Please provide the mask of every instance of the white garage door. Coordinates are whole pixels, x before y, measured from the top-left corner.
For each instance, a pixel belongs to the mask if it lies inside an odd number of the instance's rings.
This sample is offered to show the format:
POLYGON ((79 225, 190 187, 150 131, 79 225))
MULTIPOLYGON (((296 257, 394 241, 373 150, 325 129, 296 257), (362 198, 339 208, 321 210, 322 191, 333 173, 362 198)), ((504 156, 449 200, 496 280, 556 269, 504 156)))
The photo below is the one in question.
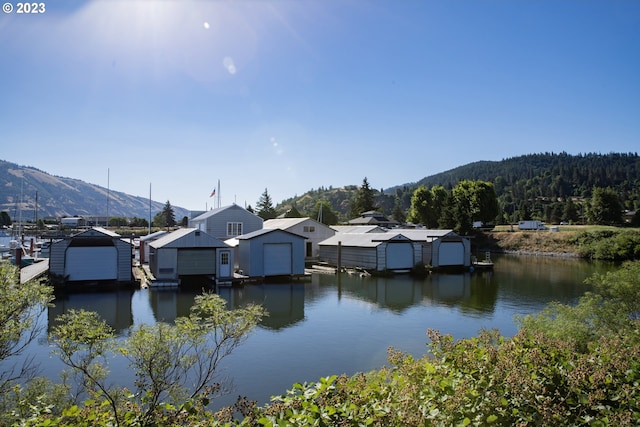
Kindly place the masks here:
POLYGON ((462 242, 443 242, 439 247, 439 266, 460 266, 464 265, 464 246, 462 242))
POLYGON ((264 276, 285 275, 292 275, 292 247, 290 243, 272 243, 270 244, 265 244, 263 248, 264 252, 264 276))
POLYGON ((386 248, 386 268, 390 270, 397 269, 409 269, 413 267, 413 245, 410 243, 389 243, 386 248))
POLYGON ((69 247, 66 253, 65 270, 65 276, 68 276, 70 281, 99 280, 113 280, 117 279, 117 249, 113 246, 103 246, 99 247, 69 247))

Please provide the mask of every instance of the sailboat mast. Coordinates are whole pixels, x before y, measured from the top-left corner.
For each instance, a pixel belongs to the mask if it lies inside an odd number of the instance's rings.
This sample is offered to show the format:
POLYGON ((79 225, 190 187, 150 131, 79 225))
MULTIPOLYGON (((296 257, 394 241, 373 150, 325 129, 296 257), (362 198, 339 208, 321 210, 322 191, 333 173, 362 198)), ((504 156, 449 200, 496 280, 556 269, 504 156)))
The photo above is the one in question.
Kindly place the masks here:
POLYGON ((107 193, 106 212, 106 222, 105 227, 108 227, 109 221, 109 209, 110 189, 110 170, 108 167, 108 172, 107 189, 107 193))
POLYGON ((152 224, 152 198, 151 194, 152 190, 152 184, 150 181, 149 190, 149 217, 148 234, 151 234, 152 224))

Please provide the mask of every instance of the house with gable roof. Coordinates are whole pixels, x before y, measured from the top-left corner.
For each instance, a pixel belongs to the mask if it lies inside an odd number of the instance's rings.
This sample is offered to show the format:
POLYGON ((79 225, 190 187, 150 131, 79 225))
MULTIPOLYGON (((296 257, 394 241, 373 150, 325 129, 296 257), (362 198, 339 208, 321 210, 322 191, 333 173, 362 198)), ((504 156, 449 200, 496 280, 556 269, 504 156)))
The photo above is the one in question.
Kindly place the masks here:
POLYGON ((189 221, 189 227, 198 229, 205 232, 211 236, 224 241, 228 239, 258 230, 263 228, 263 219, 257 215, 234 203, 234 204, 213 209, 199 215, 189 221))

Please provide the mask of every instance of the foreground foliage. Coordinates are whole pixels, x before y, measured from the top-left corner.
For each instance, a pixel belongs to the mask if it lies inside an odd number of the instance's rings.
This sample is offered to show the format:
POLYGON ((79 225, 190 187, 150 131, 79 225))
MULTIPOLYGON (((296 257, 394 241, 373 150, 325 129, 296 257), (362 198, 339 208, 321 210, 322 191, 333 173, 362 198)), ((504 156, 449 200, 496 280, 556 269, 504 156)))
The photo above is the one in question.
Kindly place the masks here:
POLYGON ((58 319, 50 334, 50 339, 55 352, 69 369, 63 376, 64 381, 60 388, 49 384, 39 384, 36 393, 33 387, 23 390, 19 387, 14 388, 16 407, 13 411, 14 421, 22 425, 101 426, 132 426, 181 425, 190 424, 189 420, 207 418, 205 408, 221 389, 217 369, 220 361, 231 353, 247 336, 266 313, 262 307, 254 305, 228 311, 225 301, 216 294, 206 293, 196 297, 189 316, 175 319, 175 324, 158 323, 152 326, 143 325, 130 331, 130 336, 122 341, 117 339, 111 327, 95 313, 82 310, 70 310, 58 319), (118 355, 125 357, 134 376, 134 390, 108 384, 109 358, 118 355), (37 396, 29 405, 25 399, 26 395, 37 396))
MULTIPOLYGON (((590 277, 593 292, 585 294, 575 306, 554 304, 541 313, 520 319, 521 330, 512 338, 501 337, 497 331, 481 331, 477 337, 455 341, 453 337, 429 330, 428 354, 419 359, 389 348, 388 366, 375 371, 348 376, 329 376, 314 383, 296 384, 287 394, 273 398, 271 404, 259 407, 245 399, 239 399, 235 406, 212 413, 206 409, 206 401, 187 397, 182 404, 167 394, 156 400, 158 405, 151 418, 144 417, 150 401, 128 398, 118 406, 120 412, 117 418, 99 391, 81 405, 68 405, 58 414, 52 415, 53 405, 31 404, 31 412, 22 415, 19 425, 32 426, 110 425, 279 426, 463 426, 467 425, 534 426, 616 425, 629 426, 640 424, 640 262, 629 262, 616 271, 590 277)), ((146 383, 140 391, 148 393, 154 389, 154 384, 146 383)), ((154 340, 145 338, 149 348, 159 344, 154 340)))
POLYGON ((547 338, 544 334, 521 332, 509 341, 492 332, 483 332, 476 338, 454 342, 452 338, 430 331, 432 355, 416 360, 409 355, 390 350, 389 359, 392 367, 350 377, 328 377, 315 384, 298 384, 288 394, 277 399, 269 406, 256 411, 243 421, 243 425, 321 425, 352 426, 487 425, 636 425, 640 420, 640 350, 637 336, 603 337, 592 344, 586 353, 577 353, 565 341, 547 338))
MULTIPOLYGON (((30 281, 24 284, 20 284, 20 272, 18 268, 7 262, 0 262, 0 362, 10 362, 12 358, 20 355, 28 344, 36 338, 41 330, 42 325, 36 325, 38 317, 53 299, 51 288, 46 286, 38 280, 30 281)), ((16 381, 23 380, 32 376, 35 372, 35 368, 28 358, 25 363, 10 369, 4 367, 0 374, 0 397, 10 390, 16 381)))

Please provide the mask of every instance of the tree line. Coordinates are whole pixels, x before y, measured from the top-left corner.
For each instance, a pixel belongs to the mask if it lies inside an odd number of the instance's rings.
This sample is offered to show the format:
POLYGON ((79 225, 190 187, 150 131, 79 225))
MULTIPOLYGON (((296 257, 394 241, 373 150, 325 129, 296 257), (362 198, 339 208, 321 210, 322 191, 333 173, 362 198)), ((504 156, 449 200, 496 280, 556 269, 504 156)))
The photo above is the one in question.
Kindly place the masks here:
MULTIPOLYGON (((302 196, 295 196, 272 208, 274 216, 293 208, 303 215, 313 217, 310 212, 317 212, 318 203, 329 205, 337 217, 337 222, 345 222, 372 208, 402 223, 408 219, 414 222, 463 230, 463 224, 479 221, 501 224, 508 224, 527 219, 537 219, 550 224, 566 223, 616 225, 624 223, 623 212, 636 212, 640 206, 640 157, 635 153, 570 155, 566 153, 542 153, 511 158, 496 162, 477 162, 426 178, 415 183, 386 189, 374 189, 365 177, 361 186, 347 186, 342 188, 324 187, 310 190, 302 196), (496 197, 498 209, 494 217, 488 218, 496 209, 492 201, 480 211, 481 218, 477 217, 478 212, 470 206, 466 210, 460 197, 466 193, 470 184, 474 189, 492 186, 496 197), (426 216, 415 215, 427 205, 431 207, 426 216), (363 199, 363 195, 374 202, 364 206, 358 201, 363 199)), ((640 216, 630 217, 632 225, 640 226, 640 216)))

